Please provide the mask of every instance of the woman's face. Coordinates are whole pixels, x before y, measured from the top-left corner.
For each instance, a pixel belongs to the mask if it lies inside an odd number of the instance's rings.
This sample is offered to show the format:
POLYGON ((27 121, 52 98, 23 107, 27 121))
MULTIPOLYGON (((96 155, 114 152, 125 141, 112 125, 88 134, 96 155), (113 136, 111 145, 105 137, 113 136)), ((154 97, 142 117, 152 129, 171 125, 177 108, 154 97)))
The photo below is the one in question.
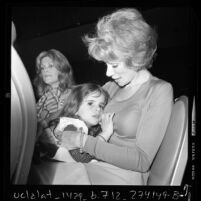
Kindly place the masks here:
POLYGON ((43 80, 46 84, 51 85, 54 89, 54 87, 58 87, 59 83, 58 77, 59 73, 59 72, 55 66, 55 64, 53 60, 49 57, 45 57, 41 59, 41 65, 40 63, 41 68, 41 72, 43 80))
POLYGON ((84 121, 88 127, 90 127, 98 124, 100 120, 105 104, 105 98, 102 93, 101 95, 97 92, 92 92, 83 99, 83 101, 80 106, 79 109, 76 114, 77 115, 81 118, 80 119, 84 121))
POLYGON ((130 83, 133 80, 137 73, 134 69, 130 68, 127 67, 124 62, 109 62, 111 63, 107 63, 106 62, 107 66, 106 76, 110 77, 121 87, 123 87, 130 83))

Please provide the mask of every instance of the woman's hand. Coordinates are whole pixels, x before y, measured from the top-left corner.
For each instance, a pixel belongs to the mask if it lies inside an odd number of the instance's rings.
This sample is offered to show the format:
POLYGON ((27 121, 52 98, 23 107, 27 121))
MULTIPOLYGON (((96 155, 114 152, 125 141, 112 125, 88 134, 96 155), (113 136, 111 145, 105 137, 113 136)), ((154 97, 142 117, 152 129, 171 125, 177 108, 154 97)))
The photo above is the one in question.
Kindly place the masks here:
POLYGON ((63 132, 58 130, 54 129, 54 136, 55 136, 57 140, 57 144, 60 145, 62 144, 62 138, 63 132))
POLYGON ((99 134, 102 135, 105 139, 107 142, 113 133, 113 118, 115 113, 105 113, 103 114, 102 115, 100 124, 102 129, 102 133, 99 134))
POLYGON ((81 133, 77 131, 63 131, 63 133, 61 137, 62 146, 67 148, 68 150, 78 148, 80 148, 81 143, 80 141, 80 137, 81 133))

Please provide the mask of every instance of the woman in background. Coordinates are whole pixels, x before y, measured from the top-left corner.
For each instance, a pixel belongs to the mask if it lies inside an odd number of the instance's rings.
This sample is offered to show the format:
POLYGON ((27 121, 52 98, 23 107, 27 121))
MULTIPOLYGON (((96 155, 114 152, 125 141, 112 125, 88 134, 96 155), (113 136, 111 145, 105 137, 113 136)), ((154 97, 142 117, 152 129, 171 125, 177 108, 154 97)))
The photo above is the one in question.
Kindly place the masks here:
POLYGON ((62 108, 65 100, 68 95, 70 91, 71 86, 74 84, 72 67, 66 57, 59 51, 54 49, 49 49, 51 50, 41 52, 36 59, 36 72, 37 74, 34 80, 34 84, 37 90, 37 95, 39 99, 37 103, 37 113, 39 122, 43 120, 48 118, 51 114, 56 112, 62 108))
MULTIPOLYGON (((49 49, 51 50, 44 51, 39 54, 36 59, 36 76, 34 80, 34 84, 36 88, 37 92, 37 96, 39 99, 36 106, 37 110, 38 129, 37 134, 35 152, 34 156, 39 156, 44 147, 46 143, 52 142, 52 134, 44 132, 44 127, 47 127, 49 122, 53 119, 58 115, 65 104, 69 94, 74 83, 73 72, 72 68, 69 62, 65 56, 59 51, 54 49, 49 49), (44 142, 44 137, 43 133, 46 133, 46 138, 44 142)), ((34 157, 37 158, 39 157, 34 157)))

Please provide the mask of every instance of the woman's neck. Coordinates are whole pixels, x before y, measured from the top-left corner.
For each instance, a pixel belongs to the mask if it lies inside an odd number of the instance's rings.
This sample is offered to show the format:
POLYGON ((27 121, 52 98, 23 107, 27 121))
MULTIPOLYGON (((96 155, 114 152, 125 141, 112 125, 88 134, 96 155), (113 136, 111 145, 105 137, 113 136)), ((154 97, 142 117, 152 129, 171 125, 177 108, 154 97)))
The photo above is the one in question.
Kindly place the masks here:
POLYGON ((138 90, 144 82, 145 82, 149 79, 150 75, 150 73, 146 70, 142 70, 140 71, 139 71, 130 83, 124 87, 118 90, 116 94, 114 95, 113 99, 116 101, 123 101, 128 99, 134 95, 138 90))
POLYGON ((52 90, 58 89, 59 87, 59 81, 58 81, 54 83, 53 83, 50 85, 52 90))
POLYGON ((52 85, 50 88, 51 91, 54 92, 58 91, 59 87, 59 85, 52 85))
POLYGON ((123 88, 123 89, 127 90, 129 88, 134 88, 142 84, 147 81, 150 75, 151 74, 147 71, 149 70, 142 70, 138 72, 137 71, 136 75, 130 83, 123 88))

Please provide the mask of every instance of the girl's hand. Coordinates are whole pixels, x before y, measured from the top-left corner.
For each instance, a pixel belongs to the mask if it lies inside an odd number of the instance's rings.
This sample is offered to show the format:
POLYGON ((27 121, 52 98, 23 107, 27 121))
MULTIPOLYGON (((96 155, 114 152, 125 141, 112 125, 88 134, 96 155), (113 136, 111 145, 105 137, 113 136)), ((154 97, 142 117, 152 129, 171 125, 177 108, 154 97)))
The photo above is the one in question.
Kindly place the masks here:
POLYGON ((107 142, 108 140, 111 136, 113 133, 113 118, 115 113, 106 113, 102 114, 102 115, 100 124, 102 129, 102 133, 99 135, 102 135, 105 139, 107 142))

